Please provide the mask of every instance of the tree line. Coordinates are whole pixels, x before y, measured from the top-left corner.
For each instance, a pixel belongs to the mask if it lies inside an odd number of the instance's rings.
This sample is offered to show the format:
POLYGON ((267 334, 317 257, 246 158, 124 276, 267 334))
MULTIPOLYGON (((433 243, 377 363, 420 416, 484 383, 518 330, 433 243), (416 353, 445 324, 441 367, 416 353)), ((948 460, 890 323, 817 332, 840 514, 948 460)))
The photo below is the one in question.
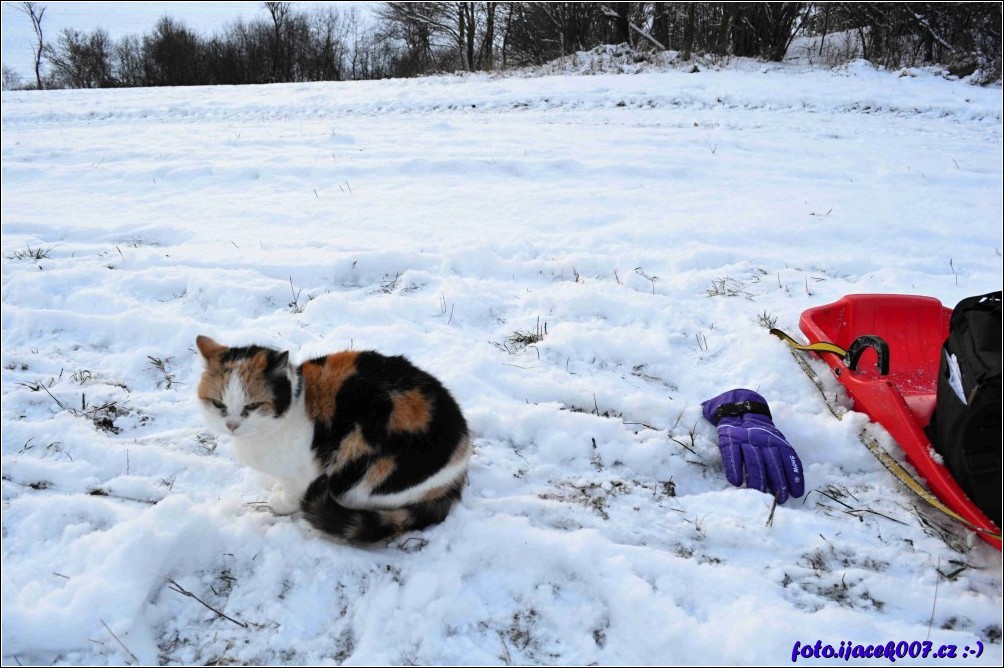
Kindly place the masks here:
MULTIPOLYGON (((104 29, 87 32, 64 28, 53 40, 45 39, 44 4, 24 1, 14 6, 31 19, 36 38, 34 83, 24 87, 79 88, 243 84, 366 79, 416 76, 440 72, 497 70, 540 64, 603 44, 627 44, 638 50, 675 51, 679 59, 745 57, 774 61, 784 60, 796 35, 815 35, 819 61, 827 64, 824 54, 839 54, 837 35, 847 44, 845 57, 861 57, 886 67, 943 64, 964 76, 978 70, 987 81, 1001 80, 1001 4, 996 2, 827 2, 700 2, 386 2, 375 5, 371 15, 333 5, 299 9, 292 2, 264 2, 260 18, 233 21, 216 35, 201 36, 179 20, 165 16, 147 34, 113 40, 104 29)), ((16 87, 15 74, 4 66, 4 88, 16 87)))

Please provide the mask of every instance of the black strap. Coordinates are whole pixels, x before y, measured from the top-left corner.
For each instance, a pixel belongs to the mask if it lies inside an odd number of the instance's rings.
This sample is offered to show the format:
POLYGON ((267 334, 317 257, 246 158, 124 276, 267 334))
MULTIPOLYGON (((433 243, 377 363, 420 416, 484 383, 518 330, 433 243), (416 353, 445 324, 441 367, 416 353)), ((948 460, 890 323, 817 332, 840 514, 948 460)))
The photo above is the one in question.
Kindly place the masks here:
POLYGON ((724 417, 738 417, 750 413, 764 415, 770 418, 772 417, 768 406, 766 403, 751 401, 744 401, 720 405, 714 413, 715 425, 724 417))
POLYGON ((890 358, 889 347, 885 340, 880 337, 873 335, 862 335, 853 341, 844 358, 844 362, 850 371, 856 371, 858 363, 864 351, 870 348, 874 349, 877 355, 877 366, 881 375, 889 375, 889 362, 890 358))

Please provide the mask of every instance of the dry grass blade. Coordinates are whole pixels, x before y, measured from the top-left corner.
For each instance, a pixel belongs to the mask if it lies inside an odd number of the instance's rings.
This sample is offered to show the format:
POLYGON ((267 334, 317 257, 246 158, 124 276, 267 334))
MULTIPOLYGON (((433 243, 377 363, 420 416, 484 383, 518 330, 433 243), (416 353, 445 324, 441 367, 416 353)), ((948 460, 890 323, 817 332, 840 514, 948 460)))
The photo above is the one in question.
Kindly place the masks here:
MULTIPOLYGON (((44 390, 57 405, 63 410, 70 410, 70 413, 74 411, 71 409, 67 409, 65 405, 51 393, 47 387, 39 382, 38 388, 44 390)), ((36 389, 32 391, 37 391, 36 389)))
POLYGON ((679 422, 679 418, 673 428, 670 432, 669 439, 679 445, 692 454, 697 456, 696 447, 697 423, 696 423, 685 433, 689 441, 689 445, 679 438, 674 435, 675 429, 679 422))
MULTIPOLYGON (((868 508, 857 508, 841 500, 840 497, 846 495, 834 488, 829 486, 825 489, 815 489, 811 491, 819 494, 844 507, 843 513, 862 519, 860 515, 867 513, 878 516, 906 527, 906 523, 882 513, 868 508)), ((847 491, 846 496, 852 496, 847 491)))
POLYGON ((935 613, 938 596, 938 591, 942 575, 940 571, 940 557, 939 555, 936 570, 937 574, 934 595, 932 603, 932 608, 928 627, 927 640, 930 640, 931 631, 933 624, 935 613))
POLYGON ((904 526, 908 526, 905 522, 901 521, 879 512, 869 509, 850 509, 852 510, 843 511, 847 514, 854 516, 858 516, 863 513, 867 513, 875 515, 894 522, 904 526))
POLYGON ((955 551, 961 553, 967 552, 969 548, 964 537, 954 531, 927 514, 914 505, 911 509, 912 513, 920 523, 926 533, 941 540, 949 547, 955 551))
POLYGON ((129 650, 124 644, 124 643, 114 634, 102 618, 101 622, 104 627, 112 636, 115 640, 132 659, 136 664, 140 664, 139 658, 129 650))
MULTIPOLYGON (((519 330, 515 330, 512 334, 505 338, 505 342, 489 341, 492 346, 509 354, 514 355, 526 348, 533 347, 547 336, 547 323, 545 322, 542 327, 538 316, 535 329, 531 331, 519 330)), ((539 348, 537 352, 539 359, 539 348)))
POLYGON ((765 310, 762 314, 758 315, 758 323, 763 327, 769 330, 774 329, 777 325, 778 320, 777 316, 772 314, 765 310))
POLYGON ((24 260, 33 260, 35 261, 49 258, 48 254, 53 248, 44 248, 40 246, 34 248, 29 245, 23 250, 16 250, 7 256, 7 259, 19 261, 24 260))
POLYGON ((170 373, 167 366, 174 360, 170 357, 162 359, 147 355, 148 360, 153 367, 158 370, 164 375, 166 383, 166 389, 171 389, 173 385, 182 383, 177 382, 174 374, 170 373))
POLYGON ((776 509, 778 505, 777 498, 775 495, 769 513, 768 517, 765 524, 766 527, 772 527, 776 509))
POLYGON ((518 346, 525 347, 539 342, 543 340, 547 334, 547 323, 545 322, 542 329, 538 316, 535 329, 531 331, 516 330, 506 339, 511 343, 518 346))
POLYGON ((185 589, 173 579, 169 579, 168 582, 171 590, 190 598, 194 599, 205 607, 219 616, 243 628, 247 629, 248 625, 233 618, 213 607, 191 592, 185 589))
POLYGON ((828 485, 821 489, 817 488, 810 491, 803 499, 803 503, 808 500, 808 495, 814 492, 824 496, 850 510, 854 510, 854 507, 842 501, 841 498, 848 497, 852 498, 857 501, 857 500, 846 488, 842 488, 832 485, 828 485))
POLYGON ((746 290, 746 285, 740 281, 731 277, 724 277, 712 281, 710 287, 706 290, 706 294, 710 297, 724 296, 725 297, 742 297, 748 300, 753 300, 753 294, 746 290))
POLYGON ((305 308, 305 304, 300 304, 300 296, 302 292, 302 288, 298 290, 295 288, 291 275, 289 281, 291 291, 292 301, 288 303, 288 307, 293 314, 298 314, 303 312, 305 308))

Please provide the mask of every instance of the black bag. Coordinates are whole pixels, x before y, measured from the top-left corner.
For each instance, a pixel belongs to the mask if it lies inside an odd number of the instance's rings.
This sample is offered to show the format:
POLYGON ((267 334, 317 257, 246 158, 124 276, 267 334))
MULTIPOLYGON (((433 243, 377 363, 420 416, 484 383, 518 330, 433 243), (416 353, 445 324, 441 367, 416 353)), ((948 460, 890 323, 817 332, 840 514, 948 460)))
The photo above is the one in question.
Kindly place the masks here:
POLYGON ((953 310, 948 338, 942 348, 935 412, 928 432, 935 447, 942 456, 945 465, 963 490, 984 513, 1000 527, 1002 511, 1002 406, 1001 381, 1002 315, 1001 305, 1002 292, 998 292, 963 299, 953 310))

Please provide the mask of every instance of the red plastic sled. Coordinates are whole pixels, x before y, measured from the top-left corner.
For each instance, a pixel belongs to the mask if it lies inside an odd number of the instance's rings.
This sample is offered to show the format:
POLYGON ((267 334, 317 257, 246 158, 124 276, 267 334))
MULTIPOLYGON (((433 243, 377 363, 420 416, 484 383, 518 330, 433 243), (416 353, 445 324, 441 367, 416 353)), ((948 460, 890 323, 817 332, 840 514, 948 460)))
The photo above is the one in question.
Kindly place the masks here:
MULTIPOLYGON (((821 356, 847 391, 854 404, 854 409, 864 413, 885 428, 905 453, 908 460, 925 480, 933 493, 946 505, 974 526, 999 535, 1000 530, 965 494, 945 466, 934 459, 932 445, 924 431, 934 413, 941 347, 948 335, 951 311, 934 298, 903 295, 847 295, 834 303, 805 310, 800 319, 800 328, 811 343, 829 342, 848 350, 848 362, 834 355, 821 356)), ((979 530, 978 535, 1000 551, 1001 540, 979 530)))

